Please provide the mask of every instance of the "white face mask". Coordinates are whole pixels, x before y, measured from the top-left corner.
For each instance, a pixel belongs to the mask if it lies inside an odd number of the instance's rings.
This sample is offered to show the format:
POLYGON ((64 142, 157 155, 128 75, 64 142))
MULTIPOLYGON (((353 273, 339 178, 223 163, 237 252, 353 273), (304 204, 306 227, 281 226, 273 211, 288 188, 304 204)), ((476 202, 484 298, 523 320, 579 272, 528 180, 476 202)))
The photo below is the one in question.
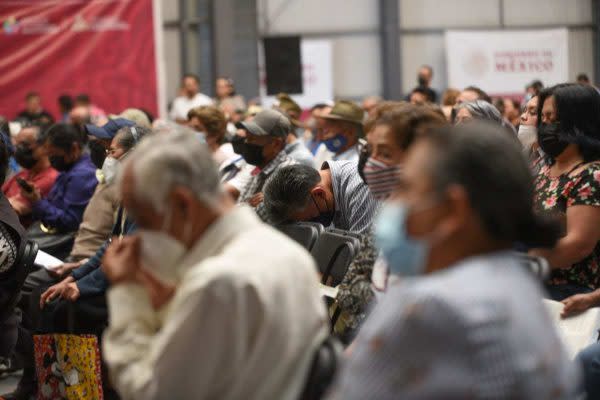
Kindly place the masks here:
POLYGON ((110 186, 115 180, 119 170, 119 160, 112 157, 106 157, 103 164, 102 169, 102 174, 104 177, 104 181, 110 186))
POLYGON ((154 274, 162 281, 172 284, 176 283, 178 279, 178 269, 176 264, 180 261, 186 252, 186 247, 180 242, 171 236, 161 231, 155 231, 141 229, 137 232, 141 239, 141 260, 142 266, 154 274))
POLYGON ((537 141, 537 127, 530 125, 526 125, 520 124, 518 132, 518 137, 523 146, 525 150, 529 151, 532 147, 537 141))
POLYGON ((153 230, 139 229, 138 234, 141 239, 141 258, 142 266, 155 274, 161 280, 174 285, 179 279, 180 268, 179 263, 186 253, 187 249, 183 243, 166 233, 171 221, 171 212, 168 208, 163 226, 160 231, 153 230))

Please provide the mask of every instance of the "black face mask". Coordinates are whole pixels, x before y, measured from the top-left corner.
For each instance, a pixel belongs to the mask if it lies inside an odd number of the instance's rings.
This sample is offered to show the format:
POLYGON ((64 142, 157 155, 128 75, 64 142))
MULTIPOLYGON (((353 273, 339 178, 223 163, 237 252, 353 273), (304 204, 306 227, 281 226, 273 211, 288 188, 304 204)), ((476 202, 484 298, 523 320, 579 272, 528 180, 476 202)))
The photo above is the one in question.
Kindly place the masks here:
POLYGON ((72 167, 72 163, 67 163, 64 158, 63 156, 51 156, 49 158, 51 166, 58 171, 63 172, 67 171, 72 167))
POLYGON ((367 161, 370 156, 371 150, 370 152, 370 148, 367 144, 367 146, 363 146, 361 150, 360 151, 358 163, 357 168, 358 166, 358 173, 362 180, 366 183, 366 181, 364 175, 364 169, 367 161))
POLYGON ((15 159, 19 165, 25 169, 30 169, 39 161, 33 155, 33 150, 27 146, 23 145, 17 145, 15 153, 15 159))
POLYGON ((560 127, 559 123, 552 123, 548 124, 542 123, 538 129, 538 143, 543 152, 550 157, 554 159, 562 153, 569 144, 569 143, 560 138, 560 127))
POLYGON ((92 162, 97 168, 97 169, 101 169, 105 160, 106 156, 106 150, 104 146, 99 141, 95 140, 90 140, 88 145, 90 152, 90 158, 92 162))
POLYGON ((319 212, 319 216, 313 218, 308 222, 314 222, 322 224, 325 227, 329 226, 333 222, 334 216, 335 214, 333 210, 329 210, 322 213, 317 203, 314 198, 315 197, 311 197, 316 207, 319 212))
POLYGON ((239 135, 235 135, 231 140, 231 145, 232 143, 233 150, 235 153, 243 156, 245 149, 245 139, 239 135))
POLYGON ((427 85, 427 81, 426 78, 420 75, 418 77, 418 82, 419 86, 425 86, 427 85))
POLYGON ((261 166, 264 162, 263 150, 263 146, 256 145, 247 143, 245 143, 243 153, 241 154, 248 164, 256 166, 261 166))

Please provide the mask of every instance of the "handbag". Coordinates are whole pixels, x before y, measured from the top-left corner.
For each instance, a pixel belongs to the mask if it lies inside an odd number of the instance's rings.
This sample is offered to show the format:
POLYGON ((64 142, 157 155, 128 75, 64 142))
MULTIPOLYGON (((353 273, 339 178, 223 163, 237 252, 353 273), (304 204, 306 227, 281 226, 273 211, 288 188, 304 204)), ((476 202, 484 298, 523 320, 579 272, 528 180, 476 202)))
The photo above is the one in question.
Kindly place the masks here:
POLYGON ((70 253, 75 239, 76 232, 60 232, 54 229, 47 227, 40 222, 36 222, 28 228, 26 235, 27 238, 37 243, 39 247, 39 249, 63 261, 70 253))
POLYGON ((103 400, 103 394, 100 353, 97 337, 93 335, 49 334, 47 335, 34 335, 35 364, 38 384, 38 400, 56 400, 60 399, 73 400, 103 400))

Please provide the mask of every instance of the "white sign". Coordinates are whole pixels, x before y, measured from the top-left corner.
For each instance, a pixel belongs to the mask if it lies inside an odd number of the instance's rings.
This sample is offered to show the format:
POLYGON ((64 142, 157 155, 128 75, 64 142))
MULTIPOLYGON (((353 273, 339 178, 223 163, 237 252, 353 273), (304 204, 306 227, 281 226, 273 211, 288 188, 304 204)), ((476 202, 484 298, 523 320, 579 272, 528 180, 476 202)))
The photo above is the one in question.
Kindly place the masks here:
MULTIPOLYGON (((293 99, 304 109, 310 108, 317 103, 328 101, 333 99, 332 44, 330 40, 309 40, 301 39, 300 45, 303 79, 303 94, 290 94, 293 99)), ((259 59, 260 95, 263 107, 271 107, 276 100, 274 96, 267 96, 266 83, 266 77, 264 65, 264 52, 261 42, 259 45, 259 59)))
POLYGON ((446 55, 448 70, 448 86, 460 89, 472 85, 478 86, 490 94, 522 94, 526 85, 539 78, 546 86, 568 81, 568 29, 556 29, 554 30, 532 30, 472 31, 449 31, 445 33, 446 55))

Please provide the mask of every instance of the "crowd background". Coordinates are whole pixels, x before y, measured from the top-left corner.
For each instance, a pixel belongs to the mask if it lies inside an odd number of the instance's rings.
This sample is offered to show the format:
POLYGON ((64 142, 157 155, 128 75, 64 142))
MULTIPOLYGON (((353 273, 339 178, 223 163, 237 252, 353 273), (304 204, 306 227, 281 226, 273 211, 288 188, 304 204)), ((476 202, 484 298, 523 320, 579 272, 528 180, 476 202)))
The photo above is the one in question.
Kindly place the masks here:
MULTIPOLYGON (((17 378, 0 400, 77 398, 140 399, 190 398, 259 399, 469 398, 482 399, 593 399, 600 396, 600 344, 582 345, 577 355, 568 353, 541 300, 554 300, 566 319, 600 306, 600 92, 590 77, 595 70, 585 57, 574 57, 568 82, 548 85, 535 78, 518 93, 496 96, 477 86, 446 88, 439 60, 429 63, 428 57, 406 57, 416 46, 403 49, 403 75, 394 81, 384 53, 368 58, 377 47, 356 38, 334 57, 335 95, 301 107, 293 93, 278 93, 273 104, 242 93, 255 93, 237 67, 218 77, 186 59, 169 78, 172 97, 164 116, 132 105, 114 114, 95 102, 93 94, 60 91, 49 96, 29 87, 18 113, 0 117, 0 381, 17 378), (32 247, 59 260, 52 269, 27 259, 32 247), (351 58, 361 46, 369 52, 351 58), (56 103, 60 113, 47 112, 56 103), (65 351, 62 340, 73 340, 65 351)), ((289 12, 304 15, 297 2, 284 2, 274 9, 271 0, 251 4, 266 35, 304 29, 290 22, 289 12)), ((378 21, 366 2, 352 1, 341 27, 366 19, 378 21)), ((380 6, 395 4, 394 27, 410 30, 412 2, 381 2, 380 6)), ((504 1, 498 11, 502 30, 515 21, 516 2, 504 1)), ((322 24, 332 3, 326 3, 312 24, 322 24)), ((465 26, 488 7, 474 7, 465 26)), ((451 9, 453 16, 470 1, 451 9)), ((531 1, 520 4, 525 15, 531 1)), ((239 18, 237 7, 228 17, 239 18)))

